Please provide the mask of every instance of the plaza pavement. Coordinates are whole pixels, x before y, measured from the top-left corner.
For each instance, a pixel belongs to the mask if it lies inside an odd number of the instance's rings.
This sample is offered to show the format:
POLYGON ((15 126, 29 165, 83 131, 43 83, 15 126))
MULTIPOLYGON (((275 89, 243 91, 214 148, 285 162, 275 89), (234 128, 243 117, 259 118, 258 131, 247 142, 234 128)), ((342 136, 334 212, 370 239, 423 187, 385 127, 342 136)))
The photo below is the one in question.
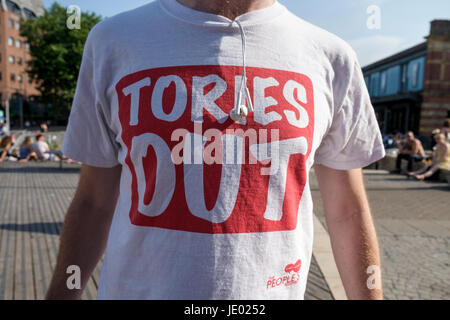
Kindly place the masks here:
MULTIPOLYGON (((448 184, 413 181, 399 175, 391 175, 384 171, 365 170, 365 180, 380 243, 384 291, 386 299, 450 299, 449 257, 450 215, 450 189, 448 184)), ((13 163, 1 163, 0 168, 0 299, 43 299, 56 259, 59 236, 65 213, 75 191, 79 176, 79 165, 65 165, 63 171, 54 163, 21 164, 13 163)), ((323 215, 320 195, 315 178, 311 173, 311 185, 316 217, 314 255, 305 299, 341 299, 345 297, 331 253, 323 215)), ((89 281, 83 299, 96 299, 100 267, 100 263, 89 281)))
MULTIPOLYGON (((450 299, 450 188, 448 183, 424 182, 409 180, 404 176, 390 174, 385 171, 365 170, 365 183, 379 240, 380 246, 384 292, 386 299, 450 299)), ((310 178, 316 215, 325 227, 320 193, 313 173, 310 178)))

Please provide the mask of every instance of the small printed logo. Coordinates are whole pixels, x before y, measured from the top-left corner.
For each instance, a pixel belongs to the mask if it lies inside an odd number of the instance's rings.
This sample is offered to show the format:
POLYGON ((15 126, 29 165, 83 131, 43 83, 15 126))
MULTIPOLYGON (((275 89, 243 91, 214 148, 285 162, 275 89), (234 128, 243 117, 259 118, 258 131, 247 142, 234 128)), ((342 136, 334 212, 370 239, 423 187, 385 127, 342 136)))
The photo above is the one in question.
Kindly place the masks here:
POLYGON ((300 279, 300 275, 299 273, 301 268, 302 262, 300 258, 298 261, 293 264, 288 264, 284 269, 284 270, 286 274, 278 277, 276 276, 270 276, 267 282, 267 289, 270 289, 278 287, 282 285, 286 286, 286 287, 294 285, 298 283, 300 279))

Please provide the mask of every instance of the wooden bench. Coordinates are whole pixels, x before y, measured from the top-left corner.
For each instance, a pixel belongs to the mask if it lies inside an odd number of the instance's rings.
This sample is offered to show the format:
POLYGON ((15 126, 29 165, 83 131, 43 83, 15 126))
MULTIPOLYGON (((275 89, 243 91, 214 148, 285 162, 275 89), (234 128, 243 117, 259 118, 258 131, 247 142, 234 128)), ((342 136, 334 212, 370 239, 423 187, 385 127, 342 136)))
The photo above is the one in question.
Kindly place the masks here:
MULTIPOLYGON (((385 170, 390 171, 394 171, 396 168, 397 153, 388 153, 384 158, 366 168, 368 169, 385 170)), ((415 171, 419 170, 423 168, 427 165, 425 160, 420 161, 414 162, 413 167, 413 171, 415 171)), ((408 161, 402 161, 401 164, 401 169, 406 170, 407 162, 408 161)))

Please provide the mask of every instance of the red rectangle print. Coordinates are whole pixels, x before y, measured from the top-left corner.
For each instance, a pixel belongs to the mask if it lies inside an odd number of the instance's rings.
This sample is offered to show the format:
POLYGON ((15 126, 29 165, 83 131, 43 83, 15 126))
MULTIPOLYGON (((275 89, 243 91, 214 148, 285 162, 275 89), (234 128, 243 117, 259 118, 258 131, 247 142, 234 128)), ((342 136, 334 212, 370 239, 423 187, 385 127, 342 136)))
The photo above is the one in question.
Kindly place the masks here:
POLYGON ((300 201, 307 180, 306 161, 311 151, 314 128, 314 103, 313 84, 307 76, 299 73, 261 68, 248 67, 246 84, 254 105, 254 112, 249 112, 247 117, 235 123, 229 116, 238 99, 242 78, 242 66, 181 66, 145 70, 125 76, 116 84, 119 106, 119 117, 122 129, 121 137, 127 148, 125 163, 132 175, 130 217, 131 223, 135 225, 210 234, 271 232, 293 230, 297 228, 300 201))

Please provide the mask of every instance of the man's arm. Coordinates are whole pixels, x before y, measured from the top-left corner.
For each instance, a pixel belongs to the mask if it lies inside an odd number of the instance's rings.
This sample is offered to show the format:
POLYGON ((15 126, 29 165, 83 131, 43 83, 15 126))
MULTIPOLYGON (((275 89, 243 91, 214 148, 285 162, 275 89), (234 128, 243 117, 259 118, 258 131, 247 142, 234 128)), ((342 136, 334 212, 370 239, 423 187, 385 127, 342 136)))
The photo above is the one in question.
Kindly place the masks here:
POLYGON ((104 252, 119 191, 121 166, 109 169, 99 168, 83 165, 79 183, 75 196, 69 208, 63 225, 57 262, 49 289, 47 293, 47 299, 80 299, 88 280, 104 252), (79 266, 81 273, 81 290, 68 290, 66 283, 68 276, 66 272, 69 265, 79 266))
MULTIPOLYGON (((362 170, 336 170, 320 165, 316 165, 315 170, 323 200, 326 220, 334 256, 348 299, 383 299, 382 289, 369 289, 367 282, 370 275, 367 271, 368 267, 375 266, 380 270, 380 261, 378 243, 363 180, 362 170)), ((377 281, 381 285, 381 274, 377 281)))

